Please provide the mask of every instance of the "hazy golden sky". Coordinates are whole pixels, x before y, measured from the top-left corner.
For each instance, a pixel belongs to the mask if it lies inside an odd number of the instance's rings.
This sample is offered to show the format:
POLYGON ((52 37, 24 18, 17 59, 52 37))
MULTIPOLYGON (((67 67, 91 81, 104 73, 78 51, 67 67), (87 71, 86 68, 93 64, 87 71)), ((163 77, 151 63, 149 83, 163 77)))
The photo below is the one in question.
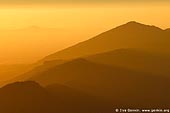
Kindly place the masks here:
POLYGON ((47 55, 69 46, 92 37, 102 32, 113 28, 121 24, 123 24, 129 21, 134 20, 142 23, 155 25, 162 28, 166 28, 170 27, 170 14, 169 16, 170 8, 170 2, 167 0, 138 0, 121 0, 121 2, 117 0, 94 0, 90 1, 84 0, 77 0, 73 1, 69 0, 65 0, 61 2, 60 0, 28 0, 30 1, 22 0, 0 0, 0 37, 0 63, 19 63, 32 62, 42 58, 47 55))

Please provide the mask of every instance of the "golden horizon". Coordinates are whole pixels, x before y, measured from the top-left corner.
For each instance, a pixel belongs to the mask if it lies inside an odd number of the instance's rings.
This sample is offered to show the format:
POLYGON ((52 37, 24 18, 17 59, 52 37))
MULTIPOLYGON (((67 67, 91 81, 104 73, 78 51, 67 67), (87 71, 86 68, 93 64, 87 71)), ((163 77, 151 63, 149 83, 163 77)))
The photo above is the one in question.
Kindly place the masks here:
POLYGON ((169 28, 170 26, 169 19, 170 21, 170 16, 168 16, 170 9, 169 4, 161 3, 156 3, 140 4, 136 3, 132 4, 120 3, 115 4, 93 4, 89 5, 85 4, 75 5, 76 4, 55 5, 57 4, 51 5, 15 5, 10 5, 6 6, 1 4, 0 13, 0 31, 2 32, 0 35, 0 42, 1 46, 0 50, 1 51, 0 57, 3 58, 13 60, 20 58, 21 59, 25 59, 24 62, 30 62, 30 59, 34 61, 38 60, 48 55, 57 51, 93 37, 103 32, 123 24, 131 21, 135 21, 149 25, 157 26, 163 29, 169 28), (43 35, 44 31, 42 29, 42 35, 34 33, 33 31, 27 31, 26 33, 20 32, 10 34, 12 33, 7 32, 9 30, 20 30, 29 28, 29 26, 37 26, 41 28, 48 29, 52 28, 57 31, 53 31, 52 35, 47 35, 50 31, 46 30, 46 35, 43 35), (28 49, 27 43, 32 43, 28 49), (7 30, 4 33, 3 30, 7 30), (22 46, 22 48, 19 47, 22 46))

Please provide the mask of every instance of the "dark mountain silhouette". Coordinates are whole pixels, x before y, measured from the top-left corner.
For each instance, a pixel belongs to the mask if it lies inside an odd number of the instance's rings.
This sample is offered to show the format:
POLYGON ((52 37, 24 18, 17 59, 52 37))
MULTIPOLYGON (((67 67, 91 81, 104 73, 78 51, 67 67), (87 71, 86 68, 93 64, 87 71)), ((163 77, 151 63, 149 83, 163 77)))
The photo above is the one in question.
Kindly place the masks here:
POLYGON ((87 59, 94 62, 104 64, 115 66, 117 66, 129 69, 145 72, 149 72, 155 74, 160 75, 164 76, 163 75, 169 76, 170 72, 169 68, 170 66, 170 60, 169 56, 162 55, 158 54, 152 53, 147 52, 134 49, 119 49, 117 50, 116 50, 108 52, 98 54, 86 57, 86 59, 87 59))
POLYGON ((3 87, 0 90, 0 98, 1 102, 0 103, 0 112, 3 113, 46 113, 51 111, 52 112, 51 110, 55 110, 54 109, 51 103, 53 103, 52 100, 47 91, 38 84, 34 82, 16 82, 18 83, 13 83, 3 87))
POLYGON ((10 65, 6 64, 7 65, 3 64, 1 65, 0 66, 0 82, 4 82, 5 81, 13 78, 20 75, 32 70, 34 67, 33 65, 29 64, 12 64, 14 65, 10 64, 12 65, 8 64, 10 65))
POLYGON ((87 113, 91 112, 98 113, 102 112, 103 113, 107 112, 108 113, 112 113, 113 111, 113 104, 109 101, 99 98, 95 96, 92 96, 86 93, 81 91, 64 85, 54 84, 46 87, 46 88, 50 93, 50 94, 56 98, 53 99, 57 101, 57 105, 60 106, 61 109, 67 109, 67 112, 80 113, 87 113))
POLYGON ((163 30, 157 27, 142 24, 135 22, 130 22, 101 34, 91 39, 51 55, 40 61, 41 63, 36 68, 10 81, 10 82, 20 80, 28 80, 35 81, 41 84, 43 87, 34 82, 19 82, 7 85, 0 89, 0 99, 2 103, 0 101, 1 112, 8 113, 69 113, 109 113, 114 111, 114 107, 119 108, 170 108, 170 93, 169 86, 170 88, 169 63, 169 50, 170 36, 169 29, 163 30), (26 102, 26 105, 22 104, 26 102), (119 49, 124 48, 126 49, 119 49))
POLYGON ((167 33, 170 33, 170 28, 169 28, 165 30, 167 33))
POLYGON ((31 75, 33 74, 31 72, 30 79, 28 80, 33 80, 45 85, 57 83, 66 83, 73 80, 88 80, 94 82, 92 81, 105 82, 103 81, 104 79, 106 83, 110 81, 111 83, 112 81, 112 79, 110 78, 114 77, 114 75, 118 76, 119 75, 140 75, 138 76, 148 75, 149 77, 148 73, 137 72, 133 71, 123 68, 109 66, 101 64, 94 63, 81 58, 79 58, 65 63, 60 65, 55 66, 45 71, 31 75))
POLYGON ((0 106, 0 112, 3 113, 69 113, 87 113, 92 112, 97 113, 106 111, 107 113, 111 113, 112 109, 110 106, 110 104, 93 96, 88 95, 77 90, 64 86, 56 84, 54 85, 49 86, 46 88, 41 87, 40 85, 34 82, 30 81, 26 82, 18 82, 11 84, 7 85, 0 89, 0 101, 1 99, 0 106))
POLYGON ((110 100, 114 106, 120 107, 121 106, 132 107, 136 106, 137 107, 168 107, 169 105, 169 99, 168 94, 169 96, 170 90, 167 89, 170 85, 169 81, 170 79, 169 77, 154 75, 154 74, 137 71, 131 70, 124 68, 111 66, 90 62, 86 60, 82 59, 78 59, 71 61, 54 67, 42 73, 37 74, 31 77, 30 80, 34 80, 44 85, 57 83, 62 84, 64 84, 75 89, 77 89, 92 95, 99 97, 103 99, 110 100), (131 102, 131 104, 128 103, 131 102))
POLYGON ((68 61, 60 60, 54 60, 52 61, 46 61, 42 63, 44 64, 39 65, 41 64, 36 63, 32 65, 29 67, 30 69, 25 71, 25 73, 23 72, 22 74, 18 74, 18 76, 14 77, 10 77, 13 79, 8 79, 10 80, 0 82, 0 86, 3 86, 8 84, 11 83, 18 81, 21 81, 26 80, 33 76, 44 72, 53 67, 64 63, 68 61))
POLYGON ((110 51, 117 49, 124 48, 137 48, 141 50, 145 50, 155 52, 159 52, 169 54, 170 42, 170 38, 169 40, 170 34, 170 33, 166 32, 169 30, 163 30, 157 27, 148 25, 141 24, 133 21, 132 22, 128 22, 128 23, 115 28, 105 32, 93 38, 63 50, 55 53, 46 57, 42 60, 61 59, 70 59, 84 56, 89 55, 105 52, 110 51))

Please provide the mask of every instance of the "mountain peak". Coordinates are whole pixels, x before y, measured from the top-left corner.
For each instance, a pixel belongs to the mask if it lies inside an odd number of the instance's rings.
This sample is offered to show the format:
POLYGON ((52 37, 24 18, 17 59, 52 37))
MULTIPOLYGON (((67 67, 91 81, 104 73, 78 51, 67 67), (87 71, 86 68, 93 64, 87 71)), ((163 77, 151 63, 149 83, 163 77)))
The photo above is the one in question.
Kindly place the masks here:
POLYGON ((167 32, 170 32, 170 28, 168 28, 164 30, 167 32))
MULTIPOLYGON (((151 25, 143 24, 135 21, 131 21, 127 23, 114 28, 104 32, 90 39, 65 49, 57 52, 46 57, 42 60, 59 59, 70 59, 82 57, 104 52, 110 51, 121 48, 138 48, 143 49, 149 51, 153 51, 153 49, 154 48, 156 48, 154 51, 160 51, 160 48, 162 48, 162 45, 159 45, 160 47, 157 45, 161 43, 159 42, 162 41, 163 41, 161 37, 165 37, 167 41, 168 42, 169 42, 168 38, 166 38, 168 35, 167 36, 164 34, 164 30, 163 30, 158 27, 151 25)), ((168 44, 167 46, 163 46, 166 48, 167 48, 168 44)), ((161 52, 162 54, 162 49, 161 52)))
POLYGON ((40 29, 40 27, 35 25, 31 25, 33 26, 29 26, 29 28, 36 29, 40 29))
POLYGON ((140 24, 141 26, 141 23, 134 21, 130 21, 125 24, 140 24))
POLYGON ((27 81, 23 82, 17 82, 9 84, 1 88, 4 89, 16 89, 25 88, 29 88, 29 89, 33 87, 38 88, 42 87, 37 83, 33 81, 27 81))
POLYGON ((140 30, 145 31, 155 31, 153 32, 160 31, 164 31, 162 29, 153 25, 149 25, 140 23, 135 21, 130 21, 113 29, 111 30, 115 30, 115 29, 119 31, 123 31, 121 30, 126 31, 142 31, 140 30))
POLYGON ((40 27, 35 25, 31 25, 33 26, 30 26, 23 28, 17 30, 22 30, 31 31, 29 30, 34 31, 40 30, 44 29, 40 27))
POLYGON ((74 59, 69 62, 65 63, 68 64, 75 65, 76 63, 76 65, 89 64, 89 63, 86 59, 80 58, 76 58, 78 59, 74 59))
POLYGON ((41 29, 41 27, 34 25, 30 26, 27 28, 33 30, 37 30, 41 29))
POLYGON ((151 26, 149 25, 143 24, 135 21, 132 21, 128 22, 122 26, 126 26, 135 27, 140 26, 143 27, 141 26, 146 27, 151 26))

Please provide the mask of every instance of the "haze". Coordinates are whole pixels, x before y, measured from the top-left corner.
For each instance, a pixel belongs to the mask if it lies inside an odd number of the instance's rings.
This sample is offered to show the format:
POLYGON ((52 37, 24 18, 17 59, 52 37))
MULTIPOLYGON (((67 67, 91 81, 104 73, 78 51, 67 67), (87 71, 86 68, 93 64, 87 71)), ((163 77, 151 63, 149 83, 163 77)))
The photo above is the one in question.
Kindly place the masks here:
POLYGON ((167 29, 170 25, 169 20, 170 20, 169 11, 170 11, 169 2, 165 0, 161 2, 162 1, 157 0, 156 2, 151 1, 135 2, 131 3, 132 0, 128 2, 110 2, 109 0, 105 2, 84 2, 72 2, 60 3, 55 1, 55 4, 51 5, 54 2, 50 1, 45 4, 40 3, 35 1, 22 3, 19 1, 3 1, 1 0, 0 17, 0 64, 32 63, 52 53, 70 46, 74 44, 88 39, 100 33, 132 20, 134 20, 142 23, 155 25, 163 29, 167 29), (28 3, 32 3, 31 5, 28 3))

